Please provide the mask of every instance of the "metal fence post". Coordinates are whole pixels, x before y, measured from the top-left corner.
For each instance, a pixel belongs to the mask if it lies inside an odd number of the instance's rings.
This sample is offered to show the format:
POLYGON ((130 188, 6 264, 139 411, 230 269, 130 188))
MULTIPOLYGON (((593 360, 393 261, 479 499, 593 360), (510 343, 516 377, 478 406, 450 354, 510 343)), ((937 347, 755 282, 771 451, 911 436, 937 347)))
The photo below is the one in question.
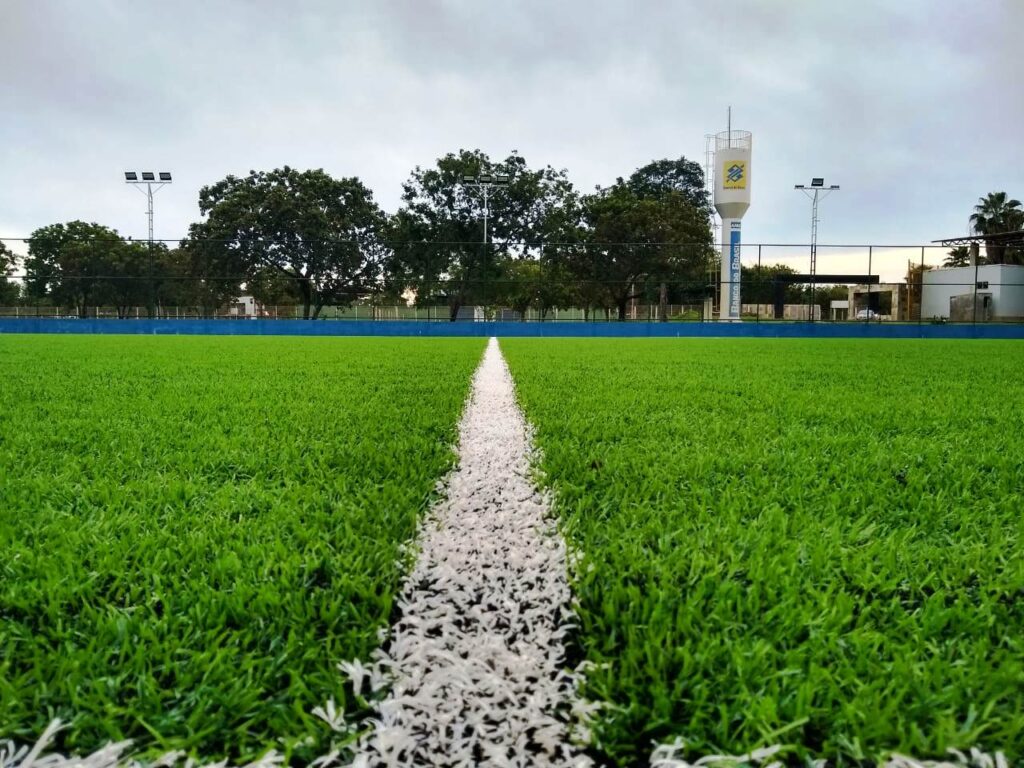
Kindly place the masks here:
POLYGON ((922 246, 921 251, 921 265, 919 278, 920 280, 920 286, 919 307, 918 320, 920 326, 923 321, 923 276, 925 269, 925 246, 922 246))
POLYGON ((975 264, 974 285, 972 296, 972 301, 973 305, 972 310, 972 325, 977 325, 977 295, 979 271, 979 258, 974 259, 975 264))
POLYGON ((756 310, 756 324, 759 324, 760 314, 760 303, 762 284, 762 244, 758 244, 757 282, 758 289, 756 295, 755 312, 756 310))
POLYGON ((873 281, 871 280, 872 274, 873 250, 873 246, 869 246, 868 270, 867 273, 869 280, 867 288, 868 288, 868 294, 867 305, 865 313, 865 320, 866 324, 870 323, 872 310, 870 297, 872 292, 873 281))

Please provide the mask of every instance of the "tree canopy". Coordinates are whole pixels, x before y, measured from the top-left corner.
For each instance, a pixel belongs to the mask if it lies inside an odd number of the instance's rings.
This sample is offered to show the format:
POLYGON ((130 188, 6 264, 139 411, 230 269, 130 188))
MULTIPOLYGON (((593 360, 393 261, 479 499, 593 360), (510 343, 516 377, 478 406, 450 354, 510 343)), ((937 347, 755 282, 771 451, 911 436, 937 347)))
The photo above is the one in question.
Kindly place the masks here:
POLYGON ((659 199, 673 192, 679 194, 687 203, 710 214, 711 206, 707 196, 703 170, 699 164, 684 157, 674 159, 655 160, 638 169, 624 183, 620 178, 617 183, 624 184, 640 199, 659 199))
POLYGON ((674 283, 687 286, 696 297, 704 294, 703 272, 713 253, 712 237, 706 208, 694 203, 695 194, 699 203, 704 197, 702 177, 698 166, 692 181, 700 184, 700 189, 680 189, 679 177, 661 171, 687 163, 683 160, 650 164, 625 182, 621 181, 584 199, 584 220, 587 246, 569 262, 575 277, 601 287, 596 292, 606 294, 621 321, 625 319, 627 306, 630 300, 650 295, 652 288, 664 295, 663 285, 674 283))
MULTIPOLYGON (((104 304, 116 306, 120 314, 129 307, 146 306, 151 316, 156 311, 152 279, 152 252, 145 244, 131 242, 122 238, 117 231, 99 224, 75 221, 50 225, 34 230, 28 241, 28 257, 25 263, 25 287, 28 295, 34 297, 48 296, 54 303, 70 307, 81 317, 86 317, 87 307, 104 304)), ((153 250, 164 248, 161 244, 153 250)))
POLYGON ((380 236, 386 221, 370 190, 356 178, 334 178, 322 170, 298 171, 287 166, 267 172, 253 170, 245 177, 230 176, 200 190, 199 207, 206 220, 191 226, 186 247, 219 272, 243 269, 245 279, 254 279, 265 269, 275 270, 293 283, 303 308, 303 317, 315 318, 326 304, 349 305, 362 294, 375 288, 380 278, 381 257, 380 236))
POLYGON ((5 306, 17 303, 20 298, 20 286, 8 279, 15 268, 16 258, 13 252, 7 248, 6 244, 0 241, 0 306, 5 306))
POLYGON ((403 187, 402 206, 393 218, 388 237, 394 242, 389 268, 391 280, 415 291, 419 303, 446 303, 452 320, 456 318, 461 307, 470 303, 489 304, 496 299, 503 258, 510 251, 523 258, 539 252, 543 242, 571 237, 579 215, 578 200, 565 172, 551 168, 531 169, 524 158, 515 151, 502 161, 493 161, 480 150, 463 150, 440 157, 432 168, 415 168, 403 187), (489 213, 485 243, 483 223, 483 190, 464 181, 465 175, 500 174, 509 176, 508 184, 487 189, 489 213))
MULTIPOLYGON (((980 235, 991 236, 1024 229, 1024 208, 1019 200, 1009 198, 1005 191, 991 193, 979 199, 970 218, 972 229, 980 235)), ((996 264, 1011 263, 1024 263, 1024 249, 1007 246, 994 239, 986 239, 986 252, 988 262, 996 264)))

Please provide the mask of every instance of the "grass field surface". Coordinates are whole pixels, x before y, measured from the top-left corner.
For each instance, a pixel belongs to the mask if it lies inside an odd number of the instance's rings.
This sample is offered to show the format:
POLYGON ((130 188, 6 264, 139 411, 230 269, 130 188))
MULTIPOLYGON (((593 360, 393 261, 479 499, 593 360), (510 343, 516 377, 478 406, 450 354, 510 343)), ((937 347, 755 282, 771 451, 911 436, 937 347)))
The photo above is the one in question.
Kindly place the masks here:
POLYGON ((329 698, 347 704, 337 661, 368 657, 388 619, 402 572, 399 562, 437 480, 452 463, 455 427, 485 340, 1 336, 0 341, 0 727, 0 737, 31 743, 55 716, 70 723, 54 747, 65 752, 87 752, 107 741, 133 737, 146 755, 181 748, 203 759, 249 760, 273 746, 300 762, 320 754, 330 731, 308 713, 329 698))
POLYGON ((893 751, 938 758, 948 747, 1001 749, 1014 765, 1024 756, 1024 347, 1015 342, 811 340, 506 340, 501 342, 543 455, 541 470, 553 488, 563 531, 582 558, 572 585, 580 602, 579 654, 598 665, 588 676, 585 696, 612 703, 596 725, 597 749, 616 765, 642 765, 654 744, 683 737, 693 757, 780 743, 792 746, 786 762, 825 757, 834 765, 863 764, 893 751))

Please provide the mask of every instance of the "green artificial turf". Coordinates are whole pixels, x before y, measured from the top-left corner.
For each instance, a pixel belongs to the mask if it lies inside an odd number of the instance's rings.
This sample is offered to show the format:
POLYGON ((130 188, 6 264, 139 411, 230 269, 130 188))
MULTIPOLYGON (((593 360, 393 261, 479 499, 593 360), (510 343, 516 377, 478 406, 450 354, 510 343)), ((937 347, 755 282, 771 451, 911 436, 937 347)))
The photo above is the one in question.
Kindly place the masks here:
POLYGON ((936 759, 949 747, 1003 750, 1013 765, 1024 756, 1024 346, 1013 341, 775 340, 507 340, 501 342, 543 455, 540 469, 554 490, 563 531, 583 557, 573 582, 580 604, 579 655, 599 665, 587 677, 585 695, 611 704, 596 724, 597 749, 614 765, 644 765, 653 745, 683 737, 690 757, 786 743, 789 764, 825 757, 833 766, 872 763, 895 751, 936 759))
POLYGON ((337 661, 368 657, 388 619, 402 572, 400 544, 411 539, 439 476, 452 464, 457 421, 485 341, 467 340, 62 336, 0 336, 0 737, 32 743, 54 716, 70 723, 55 746, 64 751, 89 752, 109 740, 132 738, 144 755, 180 748, 202 759, 250 760, 273 746, 300 763, 321 753, 331 733, 309 710, 330 698, 348 704, 337 661))

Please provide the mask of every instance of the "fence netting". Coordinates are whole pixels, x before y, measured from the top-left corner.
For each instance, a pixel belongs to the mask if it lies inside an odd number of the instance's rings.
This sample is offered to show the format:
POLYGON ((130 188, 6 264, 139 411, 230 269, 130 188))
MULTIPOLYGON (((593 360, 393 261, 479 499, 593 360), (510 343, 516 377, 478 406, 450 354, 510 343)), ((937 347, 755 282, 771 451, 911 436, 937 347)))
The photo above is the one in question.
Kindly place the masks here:
MULTIPOLYGON (((404 243, 389 245, 338 265, 330 261, 293 263, 286 257, 260 264, 204 260, 206 253, 152 247, 133 264, 104 259, 101 247, 83 257, 44 265, 23 257, 0 283, 0 317, 184 319, 188 318, 368 320, 563 322, 567 321, 702 322, 718 320, 723 288, 718 251, 709 245, 635 244, 524 244, 404 243)), ((817 245, 815 274, 810 273, 810 245, 747 244, 741 247, 741 320, 759 322, 1024 322, 1024 266, 1017 253, 1003 254, 1003 263, 990 263, 983 254, 937 246, 817 245)))

